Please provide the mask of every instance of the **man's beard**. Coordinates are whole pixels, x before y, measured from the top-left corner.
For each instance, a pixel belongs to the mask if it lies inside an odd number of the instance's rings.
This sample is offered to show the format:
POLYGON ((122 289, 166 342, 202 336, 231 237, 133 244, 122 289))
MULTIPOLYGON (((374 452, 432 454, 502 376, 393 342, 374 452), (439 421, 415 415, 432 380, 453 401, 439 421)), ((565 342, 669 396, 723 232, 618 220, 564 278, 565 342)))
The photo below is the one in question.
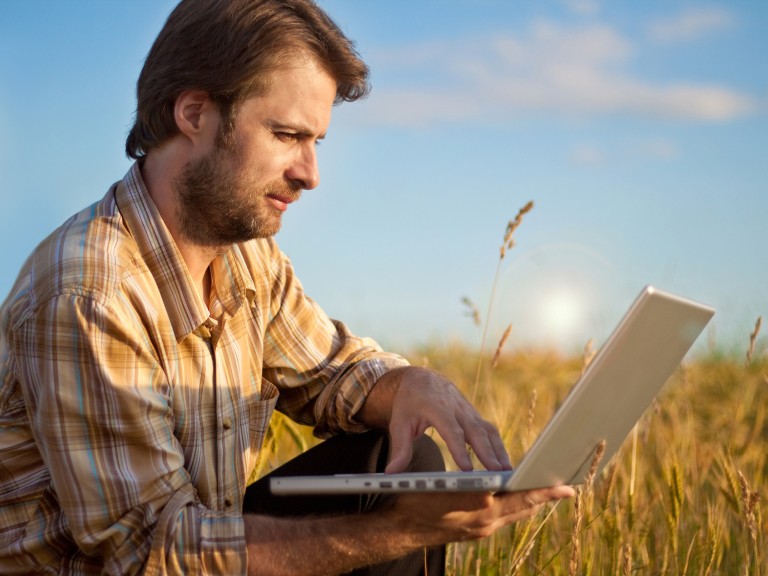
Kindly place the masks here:
POLYGON ((267 195, 274 195, 286 199, 297 200, 300 194, 300 187, 286 180, 274 181, 265 185, 256 185, 251 178, 240 174, 237 152, 218 146, 203 158, 189 162, 174 183, 178 194, 179 204, 177 210, 181 235, 189 241, 199 246, 220 247, 253 239, 273 236, 279 231, 281 223, 281 213, 268 202, 267 195))

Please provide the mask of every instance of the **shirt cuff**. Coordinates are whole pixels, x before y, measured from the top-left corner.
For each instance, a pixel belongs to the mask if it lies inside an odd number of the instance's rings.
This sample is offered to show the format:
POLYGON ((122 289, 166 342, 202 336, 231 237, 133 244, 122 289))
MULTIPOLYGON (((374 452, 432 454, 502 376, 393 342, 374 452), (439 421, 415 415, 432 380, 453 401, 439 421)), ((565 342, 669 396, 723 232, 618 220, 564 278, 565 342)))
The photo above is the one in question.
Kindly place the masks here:
POLYGON ((355 415, 361 409, 374 385, 382 375, 393 369, 410 365, 406 359, 394 353, 378 352, 373 356, 352 365, 334 385, 327 386, 318 399, 315 405, 315 416, 318 423, 314 430, 315 437, 326 438, 339 433, 361 433, 366 431, 370 428, 354 420, 355 415))

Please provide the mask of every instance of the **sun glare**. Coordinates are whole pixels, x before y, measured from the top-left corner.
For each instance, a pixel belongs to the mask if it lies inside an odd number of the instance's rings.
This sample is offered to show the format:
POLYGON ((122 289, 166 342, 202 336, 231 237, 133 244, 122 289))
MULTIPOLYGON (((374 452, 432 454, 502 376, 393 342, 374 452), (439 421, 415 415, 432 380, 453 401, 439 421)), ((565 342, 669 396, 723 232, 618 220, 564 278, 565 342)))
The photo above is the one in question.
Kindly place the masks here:
POLYGON ((510 273, 501 293, 511 295, 501 303, 508 305, 503 311, 504 316, 511 318, 515 326, 515 337, 527 345, 554 347, 568 354, 582 349, 588 341, 594 339, 598 341, 604 336, 605 329, 604 320, 611 317, 614 305, 609 296, 612 290, 621 283, 621 277, 610 261, 598 253, 575 244, 553 244, 540 246, 530 252, 518 255, 510 267, 510 273))
POLYGON ((585 304, 575 292, 565 287, 559 287, 556 290, 543 294, 540 303, 541 308, 540 313, 546 330, 555 340, 564 341, 574 336, 584 322, 585 304))

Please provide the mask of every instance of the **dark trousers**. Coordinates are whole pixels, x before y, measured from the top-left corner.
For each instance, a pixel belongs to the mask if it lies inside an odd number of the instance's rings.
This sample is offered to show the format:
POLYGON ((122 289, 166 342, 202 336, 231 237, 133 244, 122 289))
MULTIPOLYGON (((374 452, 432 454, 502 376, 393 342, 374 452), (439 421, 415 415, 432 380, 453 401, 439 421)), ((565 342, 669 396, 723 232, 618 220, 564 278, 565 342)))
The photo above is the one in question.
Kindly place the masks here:
MULTIPOLYGON (((372 494, 329 496, 276 496, 271 494, 269 487, 269 478, 275 476, 326 475, 338 474, 383 472, 388 458, 389 442, 386 433, 374 431, 356 435, 342 435, 331 438, 302 454, 248 487, 244 499, 243 512, 288 517, 294 516, 358 514, 373 513, 391 504, 393 496, 372 494)), ((445 574, 445 546, 417 551, 399 559, 355 570, 349 574, 356 576, 437 576, 445 574)), ((412 461, 407 471, 411 472, 444 470, 444 462, 438 446, 428 436, 423 436, 415 441, 412 461)))

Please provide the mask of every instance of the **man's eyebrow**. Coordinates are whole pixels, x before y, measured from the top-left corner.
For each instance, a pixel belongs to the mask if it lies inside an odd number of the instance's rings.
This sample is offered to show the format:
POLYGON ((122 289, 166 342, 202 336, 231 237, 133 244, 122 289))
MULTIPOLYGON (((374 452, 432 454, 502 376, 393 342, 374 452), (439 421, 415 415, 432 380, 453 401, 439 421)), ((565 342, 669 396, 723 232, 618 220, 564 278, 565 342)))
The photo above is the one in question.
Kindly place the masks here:
POLYGON ((312 129, 305 125, 274 120, 275 121, 268 121, 267 124, 268 128, 274 131, 289 131, 301 135, 301 136, 314 138, 318 140, 323 140, 326 136, 326 131, 316 136, 315 136, 312 129))

